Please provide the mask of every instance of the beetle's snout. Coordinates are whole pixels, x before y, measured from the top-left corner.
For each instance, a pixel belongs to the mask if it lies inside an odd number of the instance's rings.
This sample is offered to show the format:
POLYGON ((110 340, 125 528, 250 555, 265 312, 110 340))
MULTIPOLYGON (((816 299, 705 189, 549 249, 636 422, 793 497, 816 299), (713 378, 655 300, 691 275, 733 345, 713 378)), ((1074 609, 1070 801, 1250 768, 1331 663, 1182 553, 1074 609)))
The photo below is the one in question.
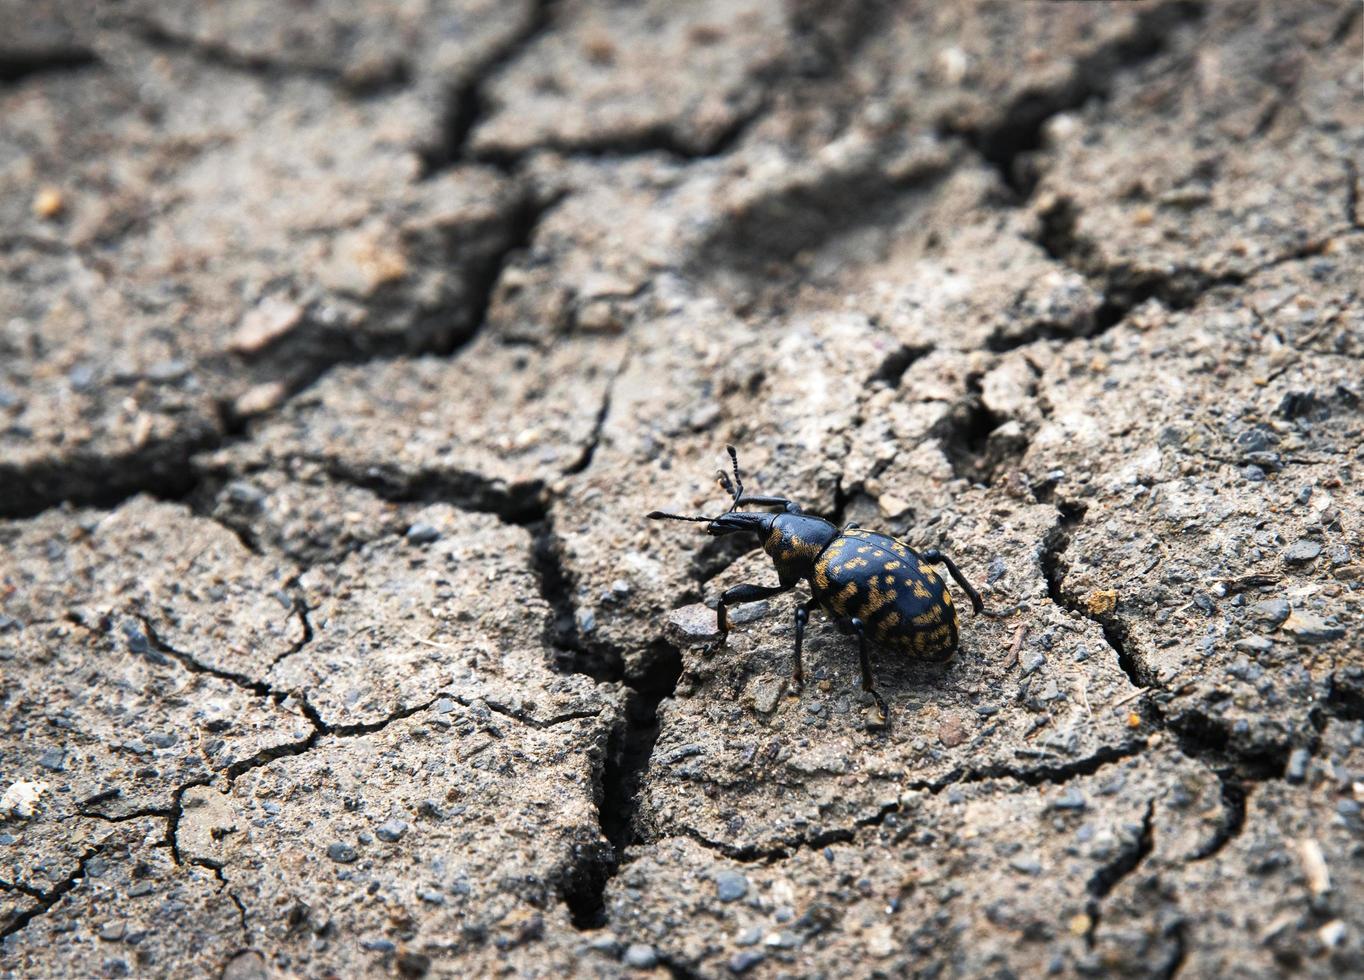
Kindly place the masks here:
POLYGON ((718 517, 707 524, 706 529, 707 533, 713 536, 721 536, 741 532, 762 533, 771 520, 771 515, 741 512, 729 512, 718 517))
POLYGON ((740 531, 742 528, 734 526, 733 522, 726 521, 722 518, 710 522, 705 529, 708 534, 712 536, 722 536, 740 531))

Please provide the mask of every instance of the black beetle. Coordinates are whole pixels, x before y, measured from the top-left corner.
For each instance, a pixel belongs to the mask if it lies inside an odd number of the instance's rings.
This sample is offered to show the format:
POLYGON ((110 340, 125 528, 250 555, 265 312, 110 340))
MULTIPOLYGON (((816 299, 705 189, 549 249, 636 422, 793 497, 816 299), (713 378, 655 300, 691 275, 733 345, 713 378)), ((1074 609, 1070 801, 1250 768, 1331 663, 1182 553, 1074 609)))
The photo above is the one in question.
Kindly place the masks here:
POLYGON ((982 599, 951 560, 936 549, 918 552, 892 537, 848 525, 841 529, 823 518, 804 514, 798 504, 780 496, 744 495, 735 447, 727 446, 734 472, 733 484, 722 469, 719 482, 732 497, 730 509, 716 517, 690 517, 655 511, 648 518, 706 523, 707 533, 717 536, 743 532, 757 535, 776 566, 780 584, 774 587, 745 584, 728 589, 718 598, 717 617, 722 643, 728 632, 727 606, 772 597, 794 588, 802 579, 808 582, 813 597, 796 608, 793 679, 798 687, 803 683, 801 652, 809 611, 822 606, 843 633, 857 634, 863 689, 873 697, 883 718, 888 717, 885 703, 874 686, 868 655, 868 643, 924 661, 945 662, 956 652, 959 637, 956 611, 944 582, 928 565, 941 563, 968 595, 977 614, 983 611, 982 599), (783 508, 780 513, 740 512, 742 505, 783 508))

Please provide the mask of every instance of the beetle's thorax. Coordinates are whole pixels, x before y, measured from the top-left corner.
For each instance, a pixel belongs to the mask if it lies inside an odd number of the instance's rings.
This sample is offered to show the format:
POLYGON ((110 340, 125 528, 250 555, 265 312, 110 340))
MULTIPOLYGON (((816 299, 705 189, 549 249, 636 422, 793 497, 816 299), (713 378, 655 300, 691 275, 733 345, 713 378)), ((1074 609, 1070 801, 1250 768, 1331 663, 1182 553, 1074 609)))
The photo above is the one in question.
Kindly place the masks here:
POLYGON ((823 518, 799 514, 780 514, 775 517, 763 542, 764 550, 773 560, 783 583, 812 575, 814 561, 827 545, 839 535, 839 528, 823 518))

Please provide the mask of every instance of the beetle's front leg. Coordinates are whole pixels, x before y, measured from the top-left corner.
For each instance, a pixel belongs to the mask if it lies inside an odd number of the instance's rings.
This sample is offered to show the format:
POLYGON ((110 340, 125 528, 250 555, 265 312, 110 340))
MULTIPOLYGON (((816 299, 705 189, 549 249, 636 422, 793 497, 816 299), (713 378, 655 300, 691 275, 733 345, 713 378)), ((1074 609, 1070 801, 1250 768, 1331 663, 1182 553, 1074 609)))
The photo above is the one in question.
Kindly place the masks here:
POLYGON ((727 606, 756 601, 772 597, 788 591, 794 586, 781 586, 767 587, 749 584, 741 584, 725 591, 719 598, 717 606, 717 623, 720 636, 719 641, 722 646, 726 642, 729 629, 727 606))

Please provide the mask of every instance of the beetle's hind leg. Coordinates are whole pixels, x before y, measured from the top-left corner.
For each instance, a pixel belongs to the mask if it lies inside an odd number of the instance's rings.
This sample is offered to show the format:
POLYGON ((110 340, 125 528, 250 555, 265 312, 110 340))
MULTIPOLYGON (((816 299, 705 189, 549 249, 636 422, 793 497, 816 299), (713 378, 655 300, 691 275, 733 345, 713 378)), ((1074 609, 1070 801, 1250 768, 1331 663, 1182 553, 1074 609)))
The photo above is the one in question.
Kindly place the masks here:
POLYGON ((983 604, 980 594, 969 584, 953 561, 935 548, 918 553, 923 560, 931 563, 944 565, 953 579, 966 593, 970 599, 975 613, 980 614, 983 610, 983 604))

